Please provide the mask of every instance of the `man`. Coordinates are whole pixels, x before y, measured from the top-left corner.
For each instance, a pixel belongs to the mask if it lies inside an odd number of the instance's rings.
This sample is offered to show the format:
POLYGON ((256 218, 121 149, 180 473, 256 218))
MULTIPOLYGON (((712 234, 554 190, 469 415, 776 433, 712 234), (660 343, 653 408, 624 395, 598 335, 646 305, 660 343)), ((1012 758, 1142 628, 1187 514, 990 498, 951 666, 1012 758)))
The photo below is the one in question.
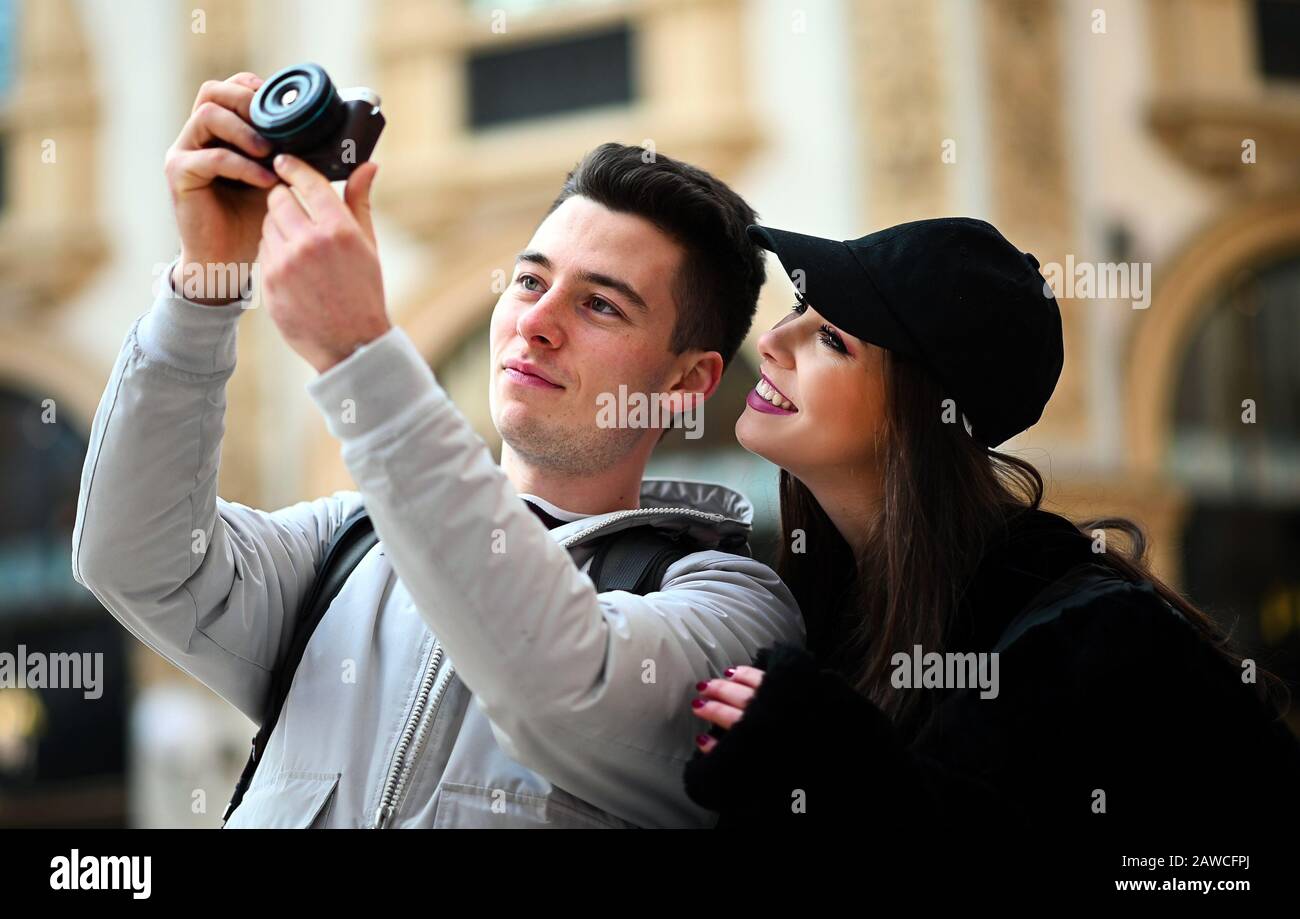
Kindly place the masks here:
POLYGON ((276 163, 278 179, 245 156, 267 153, 246 121, 258 77, 243 73, 205 86, 165 165, 183 245, 171 286, 132 326, 97 414, 83 476, 73 550, 73 572, 136 637, 260 721, 273 672, 286 655, 301 604, 333 533, 363 502, 382 542, 360 563, 315 631, 249 790, 227 826, 708 826, 714 818, 685 797, 681 778, 696 733, 683 704, 698 683, 751 660, 762 645, 805 636, 795 600, 769 567, 715 548, 747 532, 751 510, 743 497, 720 486, 641 479, 661 430, 597 425, 599 396, 619 390, 665 394, 678 410, 711 394, 750 326, 764 274, 761 253, 744 235, 755 214, 734 192, 707 174, 661 155, 646 163, 641 148, 603 145, 581 161, 520 257, 491 323, 491 405, 504 445, 500 467, 448 399, 408 337, 388 323, 368 202, 376 164, 357 167, 340 200, 323 176, 292 156, 276 163), (235 328, 245 302, 173 293, 183 266, 251 261, 260 260, 263 303, 287 342, 321 373, 308 386, 359 488, 269 513, 222 500, 215 492, 226 383, 235 366, 235 328), (700 548, 667 568, 659 591, 598 593, 584 570, 599 538, 638 524, 689 536, 700 548))

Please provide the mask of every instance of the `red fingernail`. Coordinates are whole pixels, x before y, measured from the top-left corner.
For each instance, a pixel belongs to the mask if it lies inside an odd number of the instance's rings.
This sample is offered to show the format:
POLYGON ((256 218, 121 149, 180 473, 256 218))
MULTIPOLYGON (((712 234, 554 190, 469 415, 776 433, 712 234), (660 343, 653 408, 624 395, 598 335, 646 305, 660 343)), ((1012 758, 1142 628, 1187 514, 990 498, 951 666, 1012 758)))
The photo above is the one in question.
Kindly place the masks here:
POLYGON ((736 670, 733 666, 732 668, 727 668, 724 672, 724 676, 731 677, 735 674, 736 670))
POLYGON ((706 734, 699 734, 695 739, 696 744, 700 746, 704 746, 707 742, 709 740, 709 736, 706 734))
POLYGON ((700 698, 696 698, 691 703, 694 708, 698 709, 702 707, 706 704, 706 700, 700 698))
POLYGON ((706 689, 709 685, 708 681, 701 681, 696 684, 697 691, 702 691, 706 689))

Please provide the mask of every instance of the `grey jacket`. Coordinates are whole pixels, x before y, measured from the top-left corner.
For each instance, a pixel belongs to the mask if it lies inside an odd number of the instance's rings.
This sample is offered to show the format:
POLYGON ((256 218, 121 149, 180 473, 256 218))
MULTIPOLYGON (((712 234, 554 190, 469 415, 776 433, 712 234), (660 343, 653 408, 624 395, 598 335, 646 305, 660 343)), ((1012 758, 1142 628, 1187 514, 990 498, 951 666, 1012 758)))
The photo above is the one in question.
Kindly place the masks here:
POLYGON ((93 424, 73 538, 72 573, 137 638, 257 721, 261 716, 272 670, 287 651, 295 615, 333 532, 362 500, 381 539, 344 586, 309 645, 254 781, 228 827, 686 827, 711 825, 715 817, 686 798, 681 777, 702 724, 688 712, 695 685, 777 641, 804 642, 803 623, 793 597, 768 566, 714 549, 693 553, 668 568, 661 591, 642 596, 617 591, 598 594, 586 573, 593 538, 631 525, 689 532, 707 546, 750 527, 752 510, 743 496, 717 485, 647 479, 639 509, 578 518, 549 531, 529 510, 403 332, 396 328, 310 382, 307 388, 335 437, 358 488, 268 512, 221 499, 215 492, 228 377, 234 370, 236 327, 245 303, 205 308, 165 290, 126 336, 93 424))

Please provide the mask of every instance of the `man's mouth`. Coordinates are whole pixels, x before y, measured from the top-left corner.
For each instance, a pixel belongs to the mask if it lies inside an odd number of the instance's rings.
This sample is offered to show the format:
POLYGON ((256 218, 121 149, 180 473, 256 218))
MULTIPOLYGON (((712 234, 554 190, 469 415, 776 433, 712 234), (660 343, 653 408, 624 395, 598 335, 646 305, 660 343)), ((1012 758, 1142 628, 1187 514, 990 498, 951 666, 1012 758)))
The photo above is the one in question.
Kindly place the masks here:
POLYGON ((518 385, 546 389, 563 389, 564 387, 543 370, 530 362, 514 359, 503 362, 503 373, 509 381, 518 385))

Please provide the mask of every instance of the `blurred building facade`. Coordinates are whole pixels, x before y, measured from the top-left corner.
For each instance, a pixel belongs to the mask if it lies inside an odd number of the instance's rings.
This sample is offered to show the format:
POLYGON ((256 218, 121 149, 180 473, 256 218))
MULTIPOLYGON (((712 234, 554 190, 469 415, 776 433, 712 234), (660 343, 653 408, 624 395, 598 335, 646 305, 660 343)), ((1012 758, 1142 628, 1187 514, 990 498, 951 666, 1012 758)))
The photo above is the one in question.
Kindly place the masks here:
MULTIPOLYGON (((1061 297, 1067 349, 1063 379, 1042 423, 1003 447, 1036 463, 1049 482, 1049 504, 1076 517, 1124 514, 1146 526, 1157 570, 1219 616, 1261 664, 1293 679, 1300 675, 1300 4, 1290 0, 1125 0, 1105 6, 1070 0, 207 0, 200 5, 139 0, 0 0, 0 470, 0 647, 101 647, 120 678, 117 699, 69 706, 55 691, 0 689, 0 824, 79 823, 216 826, 252 729, 240 715, 130 638, 70 577, 69 545, 89 424, 127 328, 149 306, 156 273, 178 250, 161 164, 203 81, 315 59, 343 86, 366 84, 380 93, 389 124, 377 150, 376 219, 390 313, 411 335, 461 409, 494 451, 500 448, 487 411, 487 322, 500 288, 569 169, 593 145, 617 139, 690 161, 732 183, 772 226, 846 239, 906 220, 958 213, 987 219, 1042 263, 1151 266, 1150 296, 1061 297), (58 764, 94 746, 77 769, 58 764)), ((270 509, 351 485, 337 449, 302 389, 312 372, 279 338, 269 318, 255 308, 242 318, 220 472, 224 498, 270 509)), ((792 292, 773 261, 753 333, 706 413, 703 439, 668 438, 650 472, 724 481, 751 495, 765 546, 776 537, 776 470, 735 446, 731 427, 756 376, 754 339, 788 310, 792 292)))

